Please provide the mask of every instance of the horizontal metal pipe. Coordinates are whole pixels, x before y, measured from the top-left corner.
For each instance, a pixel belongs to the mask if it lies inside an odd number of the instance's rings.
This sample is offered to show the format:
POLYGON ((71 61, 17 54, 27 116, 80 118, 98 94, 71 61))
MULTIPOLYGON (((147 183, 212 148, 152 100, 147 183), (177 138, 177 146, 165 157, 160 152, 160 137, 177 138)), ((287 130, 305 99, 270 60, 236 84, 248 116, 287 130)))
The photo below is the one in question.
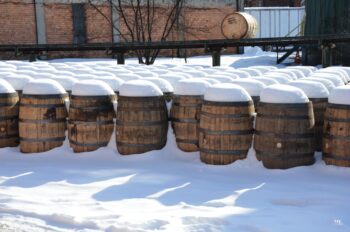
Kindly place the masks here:
POLYGON ((176 41, 166 41, 144 42, 133 42, 111 43, 71 44, 28 44, 4 45, 0 45, 0 52, 21 52, 25 53, 36 52, 63 51, 109 51, 117 53, 136 50, 159 49, 171 49, 188 48, 186 49, 204 48, 209 50, 213 49, 242 46, 265 46, 269 45, 274 46, 301 45, 315 44, 317 45, 333 43, 343 43, 350 42, 350 34, 344 34, 342 35, 332 35, 314 36, 292 37, 261 38, 230 40, 226 39, 212 40, 176 41))

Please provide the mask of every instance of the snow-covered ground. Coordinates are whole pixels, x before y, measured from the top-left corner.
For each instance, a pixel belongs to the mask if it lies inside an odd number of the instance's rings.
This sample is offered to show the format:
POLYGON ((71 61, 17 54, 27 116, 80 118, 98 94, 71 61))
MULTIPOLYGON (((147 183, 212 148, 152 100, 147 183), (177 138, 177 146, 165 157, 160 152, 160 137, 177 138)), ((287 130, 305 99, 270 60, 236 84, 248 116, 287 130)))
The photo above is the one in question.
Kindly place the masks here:
MULTIPOLYGON (((253 232, 338 231, 350 232, 350 168, 326 166, 317 152, 317 162, 313 166, 292 168, 288 170, 267 170, 255 157, 255 151, 251 149, 247 159, 225 166, 216 166, 206 165, 200 162, 198 152, 185 153, 176 148, 173 131, 169 128, 167 145, 164 149, 139 155, 124 156, 118 155, 113 137, 108 147, 93 152, 74 154, 69 147, 68 140, 62 147, 40 154, 21 154, 18 148, 0 148, 0 231, 105 231, 109 232, 130 231, 232 231, 253 232)), ((274 65, 276 57, 273 53, 258 54, 253 51, 245 55, 223 56, 222 64, 236 67, 248 67, 252 65, 274 65)), ((189 64, 210 65, 212 58, 203 56, 189 59, 189 64)), ((158 59, 158 64, 170 63, 182 64, 182 59, 158 59)), ((136 59, 129 59, 126 64, 136 64, 136 59)), ((83 61, 75 59, 64 59, 72 62, 83 61)), ((97 60, 82 60, 88 62, 97 60)), ((56 60, 52 62, 63 62, 56 60)))

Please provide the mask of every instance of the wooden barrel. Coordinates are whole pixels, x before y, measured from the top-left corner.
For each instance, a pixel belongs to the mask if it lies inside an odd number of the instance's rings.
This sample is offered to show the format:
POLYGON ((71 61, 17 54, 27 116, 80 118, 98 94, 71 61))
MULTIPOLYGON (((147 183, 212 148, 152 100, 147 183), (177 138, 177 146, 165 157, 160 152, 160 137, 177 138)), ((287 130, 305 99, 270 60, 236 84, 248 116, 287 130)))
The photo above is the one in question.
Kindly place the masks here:
POLYGON ((323 130, 324 122, 324 118, 328 102, 328 98, 310 98, 309 100, 312 102, 313 106, 314 115, 315 121, 315 150, 319 152, 322 151, 323 130))
POLYGON ((204 101, 202 106, 200 118, 199 144, 200 150, 200 157, 201 161, 208 164, 221 165, 229 164, 237 160, 246 158, 248 151, 251 146, 253 134, 253 120, 254 106, 252 101, 248 102, 220 102, 204 101))
POLYGON ((93 96, 83 96, 71 95, 69 111, 68 132, 70 145, 75 153, 93 151, 98 149, 98 148, 107 146, 111 138, 114 128, 113 118, 115 114, 113 104, 112 102, 115 100, 115 95, 93 96))
POLYGON ((18 122, 19 108, 19 99, 18 95, 15 91, 14 93, 1 93, 0 96, 0 148, 9 147, 14 147, 18 146, 19 142, 18 122))
POLYGON ((263 165, 267 168, 272 168, 285 169, 298 166, 307 165, 312 165, 315 161, 314 157, 315 145, 314 117, 313 110, 313 106, 311 102, 307 103, 270 103, 260 102, 258 105, 254 141, 254 147, 258 159, 263 161, 263 165))
POLYGON ((24 91, 20 90, 16 90, 17 94, 19 98, 19 102, 21 98, 22 96, 22 92, 24 91))
POLYGON ((223 36, 228 39, 254 38, 258 30, 258 24, 255 18, 249 14, 241 12, 236 12, 231 14, 230 14, 225 17, 222 22, 221 28, 223 36))
MULTIPOLYGON (((247 92, 251 97, 253 101, 255 110, 256 110, 257 105, 260 100, 260 95, 264 88, 265 89, 267 87, 264 83, 258 80, 250 78, 241 78, 233 80, 233 84, 239 85, 240 86, 247 91, 247 92)), ((244 71, 243 69, 240 71, 244 71)))
POLYGON ((348 105, 332 104, 328 104, 325 115, 324 127, 323 148, 323 159, 327 165, 332 165, 350 167, 350 106, 348 105))
POLYGON ((153 150, 159 150, 166 146, 168 126, 168 114, 166 104, 163 96, 143 97, 133 97, 119 96, 116 117, 116 138, 117 148, 120 154, 125 155, 144 153, 153 150))
POLYGON ((47 151, 62 145, 65 138, 66 123, 67 111, 65 105, 65 99, 68 97, 67 94, 39 95, 23 94, 20 102, 19 123, 20 149, 22 153, 35 153, 47 151))
POLYGON ((188 95, 174 95, 174 97, 170 114, 172 127, 176 138, 177 145, 182 151, 189 152, 199 151, 199 143, 198 141, 199 135, 198 131, 201 107, 203 102, 203 95, 194 96, 188 95))
POLYGON ((173 92, 164 92, 163 94, 166 101, 167 102, 171 102, 169 101, 173 100, 173 94, 174 96, 173 92))
POLYGON ((251 96, 252 99, 254 104, 254 109, 256 110, 260 101, 260 96, 251 96))

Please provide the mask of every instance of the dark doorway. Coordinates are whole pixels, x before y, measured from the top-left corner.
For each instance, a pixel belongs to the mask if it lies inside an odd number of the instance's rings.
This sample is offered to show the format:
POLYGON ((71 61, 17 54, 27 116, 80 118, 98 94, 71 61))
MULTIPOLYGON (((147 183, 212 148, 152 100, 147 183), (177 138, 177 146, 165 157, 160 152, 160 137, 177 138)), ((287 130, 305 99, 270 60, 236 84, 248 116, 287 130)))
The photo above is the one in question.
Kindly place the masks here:
POLYGON ((77 4, 72 4, 73 27, 73 35, 74 33, 73 43, 77 44, 81 44, 86 43, 86 26, 85 21, 86 23, 85 9, 84 4, 79 4, 81 3, 77 4))

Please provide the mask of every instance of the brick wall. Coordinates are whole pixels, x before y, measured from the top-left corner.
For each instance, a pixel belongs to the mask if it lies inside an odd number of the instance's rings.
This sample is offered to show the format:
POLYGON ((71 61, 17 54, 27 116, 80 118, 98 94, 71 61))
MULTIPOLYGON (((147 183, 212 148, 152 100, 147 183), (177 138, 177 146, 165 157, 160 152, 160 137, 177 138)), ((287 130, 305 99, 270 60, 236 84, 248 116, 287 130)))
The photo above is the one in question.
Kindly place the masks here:
POLYGON ((188 32, 186 35, 186 40, 205 39, 222 39, 224 38, 221 32, 221 25, 222 21, 225 17, 227 15, 235 11, 230 7, 224 7, 222 8, 191 8, 185 9, 185 15, 186 27, 188 28, 188 32))
MULTIPOLYGON (((179 31, 176 31, 176 27, 169 36, 167 40, 193 40, 216 39, 222 39, 224 38, 221 32, 221 23, 226 15, 234 12, 234 9, 231 7, 209 8, 194 8, 193 7, 184 9, 183 18, 183 25, 185 29, 185 34, 179 31)), ((153 32, 152 37, 154 41, 159 40, 163 31, 168 12, 163 9, 156 9, 155 21, 153 27, 153 32)), ((189 49, 188 52, 189 55, 203 54, 203 49, 189 49)), ((120 27, 121 31, 124 36, 128 37, 128 31, 126 26, 124 22, 122 22, 120 27)), ((172 50, 163 51, 159 54, 164 55, 176 55, 176 51, 172 50)), ((131 17, 134 13, 129 9, 125 11, 125 14, 131 17)))
MULTIPOLYGON (((36 39, 35 9, 32 0, 0 0, 0 44, 17 43, 25 43, 36 44, 36 39)), ((184 10, 184 17, 186 32, 184 39, 188 40, 201 39, 218 39, 223 38, 221 32, 221 23, 223 18, 235 9, 226 5, 215 8, 211 7, 189 7, 184 10)), ((44 5, 44 13, 46 36, 46 41, 48 44, 73 43, 72 5, 68 3, 58 3, 46 2, 44 5)), ((85 6, 87 43, 108 42, 112 42, 112 14, 110 5, 99 5, 97 9, 87 4, 85 6)), ((168 12, 163 8, 158 8, 156 11, 154 27, 152 37, 154 41, 160 39, 168 12)), ((73 52, 48 53, 48 57, 77 57, 86 56, 90 57, 95 56, 103 57, 108 56, 103 52, 73 52)), ((168 40, 183 40, 182 34, 174 30, 168 38, 168 40)), ((120 19, 120 26, 122 33, 128 36, 128 32, 124 23, 120 19)), ((203 54, 203 50, 190 50, 189 54, 203 54)), ((166 51, 161 53, 163 55, 169 55, 174 54, 174 51, 166 51)), ((127 9, 126 14, 131 16, 133 13, 131 9, 127 9)))
POLYGON ((46 29, 47 43, 52 44, 56 44, 73 43, 73 36, 72 13, 72 9, 70 4, 45 4, 45 19, 46 29))
POLYGON ((111 10, 110 6, 106 5, 107 6, 97 6, 96 5, 97 9, 96 8, 92 6, 87 5, 85 6, 86 18, 86 23, 87 41, 88 43, 101 42, 112 42, 112 26, 109 20, 111 20, 112 16, 111 10), (107 16, 108 20, 106 18, 107 16))
MULTIPOLYGON (((185 36, 186 40, 191 40, 220 39, 224 39, 221 30, 221 25, 222 21, 225 17, 227 15, 234 12, 234 9, 230 7, 223 7, 221 8, 191 8, 185 9, 185 18, 187 30, 188 30, 185 36)), ((189 55, 199 55, 204 53, 203 49, 192 49, 187 51, 189 55)), ((233 53, 234 48, 228 51, 233 53)))
POLYGON ((29 0, 14 0, 10 1, 6 0, 0 0, 0 44, 31 44, 36 43, 36 29, 34 9, 33 1, 29 0))

